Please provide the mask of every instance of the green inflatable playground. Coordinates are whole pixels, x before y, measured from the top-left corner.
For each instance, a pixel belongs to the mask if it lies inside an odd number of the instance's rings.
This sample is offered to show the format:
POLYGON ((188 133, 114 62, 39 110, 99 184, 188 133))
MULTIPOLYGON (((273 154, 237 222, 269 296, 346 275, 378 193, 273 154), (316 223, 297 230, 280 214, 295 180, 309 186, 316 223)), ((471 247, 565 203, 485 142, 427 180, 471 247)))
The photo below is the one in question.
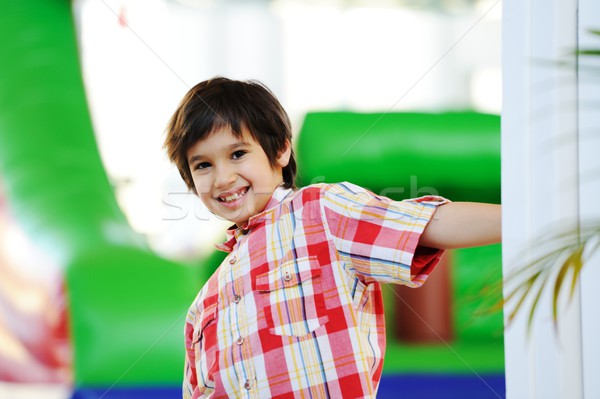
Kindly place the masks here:
MULTIPOLYGON (((115 199, 114 193, 100 158, 87 105, 70 2, 57 0, 31 0, 27 1, 3 1, 0 17, 0 50, 4 56, 0 66, 0 173, 9 205, 29 236, 59 260, 64 272, 73 361, 73 398, 180 398, 184 356, 183 327, 188 306, 223 256, 219 251, 191 266, 158 257, 128 224, 115 199)), ((396 199, 439 193, 449 199, 500 203, 500 117, 472 112, 424 113, 358 113, 333 111, 308 113, 296 138, 300 186, 317 182, 349 181, 396 199)), ((379 398, 395 398, 400 385, 406 398, 491 398, 504 397, 504 358, 502 314, 486 314, 481 298, 485 289, 501 279, 501 247, 492 246, 454 251, 446 255, 444 271, 435 271, 436 283, 418 290, 385 287, 388 346, 379 398)))

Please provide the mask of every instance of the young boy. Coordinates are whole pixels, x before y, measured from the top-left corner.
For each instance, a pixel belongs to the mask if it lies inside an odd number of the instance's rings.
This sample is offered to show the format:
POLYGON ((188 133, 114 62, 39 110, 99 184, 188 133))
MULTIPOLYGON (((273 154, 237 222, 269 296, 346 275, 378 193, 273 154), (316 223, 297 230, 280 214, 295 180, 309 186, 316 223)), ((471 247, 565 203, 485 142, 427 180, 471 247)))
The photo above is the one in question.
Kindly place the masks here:
POLYGON ((296 170, 289 119, 274 95, 261 84, 216 78, 198 84, 187 93, 169 123, 165 145, 170 158, 177 166, 188 187, 196 193, 211 212, 234 223, 228 231, 228 241, 217 247, 230 253, 195 299, 188 313, 185 328, 186 356, 183 398, 374 398, 380 379, 385 351, 385 332, 381 283, 397 283, 415 287, 422 285, 445 249, 494 243, 500 241, 500 205, 455 203, 433 196, 398 202, 376 195, 349 183, 312 185, 296 191, 294 184, 296 170))

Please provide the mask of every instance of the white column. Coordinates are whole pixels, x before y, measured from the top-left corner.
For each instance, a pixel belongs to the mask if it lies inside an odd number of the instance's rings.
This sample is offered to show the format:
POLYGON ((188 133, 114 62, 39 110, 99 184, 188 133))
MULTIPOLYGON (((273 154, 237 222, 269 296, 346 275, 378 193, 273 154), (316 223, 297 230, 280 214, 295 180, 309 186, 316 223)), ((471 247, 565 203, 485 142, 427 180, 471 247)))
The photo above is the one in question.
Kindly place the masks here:
MULTIPOLYGON (((573 53, 578 48, 578 0, 505 0, 503 14, 503 43, 502 180, 504 213, 503 228, 503 252, 505 276, 552 247, 532 243, 538 236, 551 232, 552 226, 560 225, 563 229, 576 228, 581 220, 580 213, 587 203, 581 199, 583 194, 581 178, 581 109, 578 100, 581 87, 573 53)), ((541 298, 529 336, 527 332, 527 312, 523 311, 507 328, 505 335, 507 398, 583 398, 585 373, 592 364, 597 367, 598 350, 590 357, 582 339, 588 335, 582 328, 592 316, 590 310, 593 303, 599 303, 597 293, 581 297, 579 290, 570 304, 563 300, 560 307, 560 317, 556 330, 552 321, 551 294, 552 286, 548 286, 541 298), (583 351, 586 355, 585 371, 583 351)))
MULTIPOLYGON (((590 57, 582 56, 580 62, 579 85, 579 100, 580 186, 580 212, 582 224, 595 221, 597 226, 600 222, 600 56, 590 57)), ((584 392, 585 398, 600 398, 600 379, 598 374, 600 369, 600 318, 598 309, 600 302, 600 257, 598 252, 595 257, 589 260, 584 268, 581 279, 583 370, 584 392)), ((589 34, 588 29, 600 30, 600 0, 579 0, 579 48, 600 48, 600 36, 589 34)))

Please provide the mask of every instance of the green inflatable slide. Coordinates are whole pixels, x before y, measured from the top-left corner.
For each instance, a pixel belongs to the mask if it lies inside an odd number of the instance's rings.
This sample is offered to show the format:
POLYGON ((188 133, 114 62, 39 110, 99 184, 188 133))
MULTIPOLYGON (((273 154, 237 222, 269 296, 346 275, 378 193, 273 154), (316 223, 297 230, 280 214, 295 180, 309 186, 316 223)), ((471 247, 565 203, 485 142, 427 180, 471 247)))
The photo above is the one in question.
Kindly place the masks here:
POLYGON ((164 260, 150 252, 142 239, 131 230, 117 204, 98 153, 84 91, 70 1, 64 0, 30 0, 26 1, 2 1, 0 17, 0 50, 2 54, 0 65, 0 170, 11 207, 29 234, 64 265, 74 354, 74 380, 77 387, 143 386, 180 385, 184 353, 182 334, 186 311, 202 283, 197 270, 164 260))

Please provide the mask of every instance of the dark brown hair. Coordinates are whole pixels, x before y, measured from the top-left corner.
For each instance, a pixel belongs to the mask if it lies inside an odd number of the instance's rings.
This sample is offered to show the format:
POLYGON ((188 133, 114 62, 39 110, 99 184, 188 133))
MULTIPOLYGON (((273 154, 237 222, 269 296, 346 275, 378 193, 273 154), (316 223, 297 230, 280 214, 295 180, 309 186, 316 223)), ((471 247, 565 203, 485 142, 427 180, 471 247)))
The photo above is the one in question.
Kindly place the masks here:
MULTIPOLYGON (((243 134, 242 129, 245 127, 266 153, 272 168, 277 167, 277 158, 284 150, 289 140, 291 146, 291 125, 287 114, 273 93, 262 83, 255 81, 237 81, 221 77, 217 77, 198 84, 188 91, 168 123, 166 133, 165 146, 169 158, 177 167, 181 176, 190 190, 196 192, 187 159, 188 149, 217 130, 228 127, 238 139, 243 134)), ((297 168, 293 149, 288 164, 282 171, 285 188, 295 188, 295 180, 297 168)))

